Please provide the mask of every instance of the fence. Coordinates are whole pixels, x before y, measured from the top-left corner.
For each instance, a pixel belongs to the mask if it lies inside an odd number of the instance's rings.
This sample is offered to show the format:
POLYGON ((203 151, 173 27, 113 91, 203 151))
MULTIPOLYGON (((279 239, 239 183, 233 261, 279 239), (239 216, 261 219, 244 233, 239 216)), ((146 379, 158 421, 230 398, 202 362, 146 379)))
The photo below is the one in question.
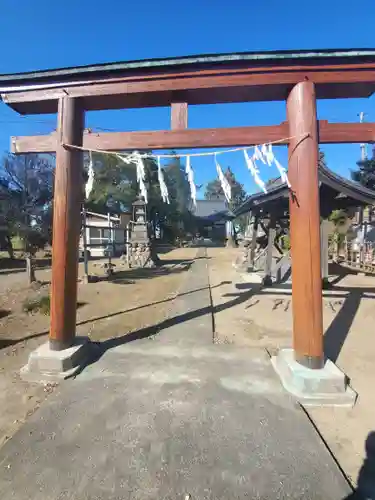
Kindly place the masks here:
POLYGON ((346 237, 344 244, 344 263, 350 267, 366 273, 375 273, 375 247, 374 243, 370 242, 364 242, 363 244, 359 244, 355 241, 349 241, 346 237))
POLYGON ((344 265, 360 272, 371 273, 375 273, 375 243, 367 241, 363 243, 359 243, 355 240, 351 240, 345 237, 341 243, 332 237, 329 247, 329 257, 335 262, 339 262, 344 265))

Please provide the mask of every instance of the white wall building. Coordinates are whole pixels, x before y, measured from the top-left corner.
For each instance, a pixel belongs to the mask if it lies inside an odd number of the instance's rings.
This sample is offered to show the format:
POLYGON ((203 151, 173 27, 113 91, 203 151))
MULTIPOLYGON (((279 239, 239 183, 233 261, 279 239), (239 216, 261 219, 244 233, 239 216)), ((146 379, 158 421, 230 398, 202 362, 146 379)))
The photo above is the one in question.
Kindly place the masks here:
POLYGON ((86 233, 87 250, 92 257, 96 257, 120 255, 124 253, 126 249, 125 241, 126 237, 126 226, 130 220, 130 213, 124 213, 119 216, 115 215, 110 216, 93 212, 86 211, 86 227, 82 229, 79 244, 80 253, 83 253, 84 247, 84 239, 82 233, 84 229, 86 233))

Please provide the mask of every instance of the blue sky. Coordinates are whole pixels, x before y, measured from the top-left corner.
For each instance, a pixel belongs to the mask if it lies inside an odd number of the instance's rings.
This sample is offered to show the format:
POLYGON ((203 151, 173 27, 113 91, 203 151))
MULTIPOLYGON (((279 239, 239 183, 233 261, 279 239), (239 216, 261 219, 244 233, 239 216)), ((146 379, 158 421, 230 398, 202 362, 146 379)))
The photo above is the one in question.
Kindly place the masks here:
MULTIPOLYGON (((65 0, 59 3, 48 0, 2 0, 0 24, 0 74, 102 62, 207 53, 287 49, 330 48, 375 48, 373 29, 375 22, 375 0, 316 0, 312 3, 289 0, 191 0, 183 2, 176 0, 142 0, 135 2, 128 0, 65 0)), ((272 124, 285 120, 285 104, 277 102, 206 106, 196 106, 189 108, 189 127, 212 127, 272 124)), ((87 113, 86 126, 122 130, 148 130, 169 128, 169 110, 165 108, 144 110, 126 110, 87 113)), ((21 117, 0 102, 0 152, 8 150, 10 135, 46 134, 55 127, 56 116, 52 115, 21 117)), ((365 111, 367 121, 375 121, 375 98, 350 100, 327 100, 318 102, 318 118, 334 121, 357 121, 359 111, 365 111)), ((347 177, 359 157, 359 145, 334 145, 324 147, 329 167, 347 177)), ((249 192, 255 189, 240 153, 220 156, 223 167, 230 165, 249 192)), ((197 183, 205 183, 216 175, 213 160, 203 158, 192 161, 197 183)), ((286 148, 277 148, 277 157, 286 165, 286 148)), ((278 173, 272 169, 262 169, 262 176, 266 179, 278 173)))

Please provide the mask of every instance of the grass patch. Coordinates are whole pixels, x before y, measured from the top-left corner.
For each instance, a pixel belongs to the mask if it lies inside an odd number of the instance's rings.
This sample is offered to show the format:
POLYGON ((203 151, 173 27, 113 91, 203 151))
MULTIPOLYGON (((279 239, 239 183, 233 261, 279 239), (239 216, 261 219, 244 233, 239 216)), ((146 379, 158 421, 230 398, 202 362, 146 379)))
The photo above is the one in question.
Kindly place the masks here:
POLYGON ((39 297, 30 299, 30 298, 26 299, 23 304, 23 310, 28 313, 31 313, 38 312, 44 315, 50 315, 50 296, 48 295, 47 295, 39 297))
MULTIPOLYGON (((50 301, 50 295, 43 295, 43 296, 31 298, 26 299, 23 303, 23 311, 27 313, 33 313, 38 312, 46 316, 50 315, 51 302, 50 301)), ((85 302, 77 302, 77 309, 85 305, 85 302)))

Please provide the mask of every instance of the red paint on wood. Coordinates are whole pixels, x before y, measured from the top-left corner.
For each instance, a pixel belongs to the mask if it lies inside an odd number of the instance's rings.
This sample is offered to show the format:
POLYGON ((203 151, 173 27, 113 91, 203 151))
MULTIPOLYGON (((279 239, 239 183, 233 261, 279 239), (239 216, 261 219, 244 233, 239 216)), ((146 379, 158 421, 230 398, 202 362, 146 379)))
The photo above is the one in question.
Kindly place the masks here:
POLYGON ((310 367, 321 367, 323 362, 322 286, 321 281, 320 225, 318 171, 318 129, 316 117, 316 109, 315 88, 313 83, 305 81, 297 84, 290 93, 287 100, 287 112, 289 123, 290 135, 298 137, 290 140, 289 149, 289 163, 288 174, 293 190, 290 200, 290 227, 292 262, 293 333, 293 344, 296 360, 310 367), (303 139, 298 139, 306 134, 309 135, 303 139))
MULTIPOLYGON (((283 139, 289 136, 289 130, 287 122, 277 125, 254 127, 241 127, 210 129, 199 129, 133 132, 95 133, 85 134, 83 141, 84 147, 88 148, 105 150, 138 149, 163 149, 183 147, 187 148, 200 147, 228 147, 245 146, 283 139)), ((368 143, 375 142, 375 123, 331 123, 321 120, 319 124, 319 140, 320 144, 329 143, 368 143)), ((55 152, 57 144, 56 132, 45 136, 23 136, 11 138, 11 149, 13 153, 42 152, 55 152)), ((287 139, 280 144, 288 144, 287 139)))
POLYGON ((77 285, 78 269, 78 247, 80 228, 80 209, 83 198, 83 155, 81 151, 64 148, 61 144, 66 143, 82 145, 82 137, 84 126, 84 113, 78 100, 65 97, 59 101, 58 125, 56 151, 56 161, 54 199, 51 298, 51 319, 49 340, 52 349, 60 350, 69 347, 74 341, 76 322, 77 285))
POLYGON ((171 104, 171 128, 174 130, 180 130, 187 129, 188 125, 188 104, 185 102, 175 102, 171 104))

